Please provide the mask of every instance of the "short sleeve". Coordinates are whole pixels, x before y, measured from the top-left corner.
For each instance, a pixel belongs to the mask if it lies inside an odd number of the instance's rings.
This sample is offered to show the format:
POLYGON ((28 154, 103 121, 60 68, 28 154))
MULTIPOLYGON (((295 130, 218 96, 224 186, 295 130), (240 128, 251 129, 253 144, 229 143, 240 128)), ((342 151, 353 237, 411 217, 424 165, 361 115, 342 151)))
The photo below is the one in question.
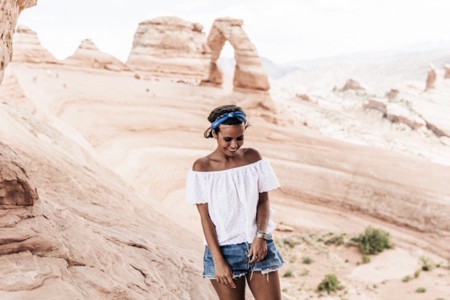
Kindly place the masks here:
POLYGON ((208 203, 205 178, 204 180, 202 174, 193 171, 189 171, 186 181, 186 201, 191 204, 195 204, 208 203))
POLYGON ((280 185, 275 173, 273 169, 268 160, 264 159, 262 159, 261 163, 258 169, 258 192, 260 193, 272 190, 278 188, 280 185))

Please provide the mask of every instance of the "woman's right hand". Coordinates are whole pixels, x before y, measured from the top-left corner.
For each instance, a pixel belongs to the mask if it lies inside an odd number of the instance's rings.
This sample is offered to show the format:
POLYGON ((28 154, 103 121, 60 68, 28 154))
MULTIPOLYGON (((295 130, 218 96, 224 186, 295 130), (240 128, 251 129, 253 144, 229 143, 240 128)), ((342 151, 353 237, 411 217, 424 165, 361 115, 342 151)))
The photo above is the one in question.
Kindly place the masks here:
POLYGON ((214 262, 215 272, 216 279, 221 283, 232 288, 236 288, 236 286, 233 280, 232 272, 231 268, 228 263, 224 260, 221 260, 216 263, 217 262, 214 262))

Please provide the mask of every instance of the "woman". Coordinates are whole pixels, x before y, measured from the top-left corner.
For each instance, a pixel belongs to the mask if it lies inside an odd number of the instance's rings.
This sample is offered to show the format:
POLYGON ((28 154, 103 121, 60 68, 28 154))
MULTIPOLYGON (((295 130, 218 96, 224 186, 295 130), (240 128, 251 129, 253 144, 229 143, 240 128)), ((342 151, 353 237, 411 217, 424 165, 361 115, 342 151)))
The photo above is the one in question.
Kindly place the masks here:
POLYGON ((271 219, 269 204, 268 191, 278 187, 279 183, 268 161, 261 157, 257 150, 249 148, 241 148, 244 142, 244 133, 247 126, 246 114, 240 107, 233 105, 226 105, 214 109, 207 118, 212 123, 203 135, 207 138, 214 138, 217 142, 217 148, 210 154, 195 161, 187 176, 186 199, 189 203, 196 204, 200 215, 205 240, 204 266, 203 277, 209 278, 220 299, 244 299, 246 280, 255 299, 281 299, 279 276, 277 271, 284 263, 273 242, 270 232, 274 229, 275 225, 271 219))

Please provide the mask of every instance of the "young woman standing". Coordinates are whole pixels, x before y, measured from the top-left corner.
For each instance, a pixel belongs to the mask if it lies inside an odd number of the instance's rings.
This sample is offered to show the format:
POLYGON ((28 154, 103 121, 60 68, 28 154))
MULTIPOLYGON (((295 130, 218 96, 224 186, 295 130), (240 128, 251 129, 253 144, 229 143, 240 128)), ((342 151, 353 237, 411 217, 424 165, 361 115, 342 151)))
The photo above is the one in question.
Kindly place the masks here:
POLYGON ((275 226, 271 218, 268 191, 276 188, 280 185, 268 161, 262 157, 256 149, 242 148, 244 141, 244 133, 247 126, 246 114, 240 107, 233 105, 226 105, 213 109, 208 118, 211 124, 205 132, 204 137, 216 139, 217 147, 212 153, 195 161, 187 176, 186 199, 189 203, 196 204, 200 215, 205 241, 204 266, 203 277, 209 278, 220 299, 244 299, 246 281, 256 300, 265 299, 275 300, 281 298, 278 270, 284 263, 272 240, 271 233, 275 226))

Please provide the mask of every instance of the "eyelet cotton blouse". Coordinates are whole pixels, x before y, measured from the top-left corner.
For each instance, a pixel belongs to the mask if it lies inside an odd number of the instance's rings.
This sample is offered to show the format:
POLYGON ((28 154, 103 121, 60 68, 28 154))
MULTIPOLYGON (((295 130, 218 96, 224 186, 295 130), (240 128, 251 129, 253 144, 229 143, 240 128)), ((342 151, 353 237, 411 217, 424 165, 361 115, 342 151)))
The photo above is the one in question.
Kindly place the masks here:
MULTIPOLYGON (((245 242, 251 243, 257 231, 257 224, 256 220, 257 206, 259 199, 259 193, 265 192, 279 187, 279 182, 269 162, 264 158, 256 162, 244 166, 218 171, 214 171, 202 172, 190 170, 187 175, 186 190, 186 202, 194 204, 208 203, 208 209, 210 217, 215 226, 219 245, 239 244, 245 242)), ((271 208, 268 225, 266 232, 269 233, 275 228, 275 224, 272 220, 273 211, 271 208)))

